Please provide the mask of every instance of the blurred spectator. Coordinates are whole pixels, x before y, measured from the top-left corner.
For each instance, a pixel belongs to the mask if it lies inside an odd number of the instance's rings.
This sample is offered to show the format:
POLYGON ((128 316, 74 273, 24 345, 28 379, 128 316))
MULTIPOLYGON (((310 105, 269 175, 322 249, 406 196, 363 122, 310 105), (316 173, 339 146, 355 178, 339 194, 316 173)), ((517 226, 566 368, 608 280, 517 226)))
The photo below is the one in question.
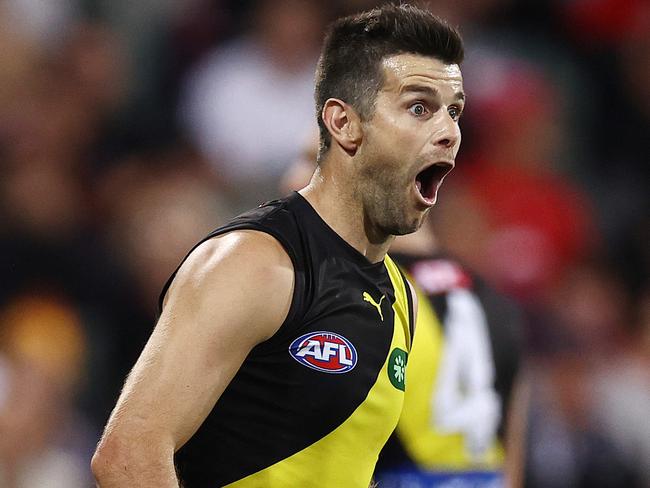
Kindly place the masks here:
POLYGON ((572 266, 559 283, 546 297, 545 309, 551 318, 550 323, 540 328, 550 335, 561 333, 564 337, 558 338, 558 343, 551 345, 553 349, 562 347, 559 341, 569 342, 579 349, 585 359, 596 357, 603 358, 617 353, 631 333, 633 321, 630 298, 622 282, 613 270, 607 267, 601 258, 587 261, 572 266))
POLYGON ((639 466, 634 464, 634 459, 621 450, 609 433, 595 417, 593 399, 589 394, 592 379, 586 364, 577 353, 557 355, 552 362, 540 365, 539 373, 531 378, 534 385, 531 401, 532 406, 529 416, 526 488, 644 488, 639 466))
POLYGON ((284 0, 280 1, 260 0, 257 4, 252 16, 252 26, 247 34, 218 49, 201 62, 188 79, 181 107, 184 125, 192 139, 213 164, 215 172, 226 184, 241 207, 258 204, 276 195, 277 183, 283 171, 297 154, 298 141, 303 141, 314 123, 313 80, 318 47, 327 16, 323 6, 318 2, 302 0, 284 0))
POLYGON ((647 418, 650 407, 650 292, 647 288, 638 302, 638 306, 630 320, 631 326, 622 350, 617 354, 611 354, 609 361, 599 362, 596 370, 593 389, 595 417, 603 429, 633 466, 637 467, 643 482, 642 486, 650 486, 650 423, 647 418))
POLYGON ((0 417, 0 485, 7 488, 39 488, 45 486, 56 488, 72 488, 88 486, 90 479, 87 467, 97 433, 91 430, 88 422, 75 407, 74 397, 86 370, 86 359, 88 352, 88 342, 78 311, 66 300, 57 297, 31 294, 17 297, 0 310, 0 417))
POLYGON ((643 487, 650 478, 650 432, 646 428, 650 406, 650 377, 645 346, 635 338, 643 336, 643 329, 636 326, 630 298, 623 283, 614 271, 595 261, 574 267, 550 296, 550 301, 545 308, 549 313, 539 329, 547 338, 533 337, 539 359, 533 395, 528 438, 529 462, 527 487, 643 487))

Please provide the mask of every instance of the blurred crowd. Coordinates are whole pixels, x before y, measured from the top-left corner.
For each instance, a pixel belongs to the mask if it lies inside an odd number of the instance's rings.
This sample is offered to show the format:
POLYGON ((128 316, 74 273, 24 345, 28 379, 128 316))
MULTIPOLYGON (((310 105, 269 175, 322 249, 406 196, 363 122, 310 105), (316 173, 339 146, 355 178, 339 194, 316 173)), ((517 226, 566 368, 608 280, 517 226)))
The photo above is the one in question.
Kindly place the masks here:
MULTIPOLYGON (((88 487, 90 456, 122 383, 155 323, 158 293, 168 276, 195 240, 244 209, 281 195, 280 181, 316 128, 313 104, 313 75, 324 28, 331 19, 373 6, 378 2, 331 0, 0 0, 0 475, 0 487, 88 487)), ((463 68, 468 104, 461 123, 464 139, 455 170, 446 181, 431 219, 441 246, 520 304, 525 313, 528 399, 524 457, 526 487, 650 487, 650 226, 647 184, 650 155, 650 4, 645 0, 434 0, 422 3, 461 28, 468 50, 463 68)))

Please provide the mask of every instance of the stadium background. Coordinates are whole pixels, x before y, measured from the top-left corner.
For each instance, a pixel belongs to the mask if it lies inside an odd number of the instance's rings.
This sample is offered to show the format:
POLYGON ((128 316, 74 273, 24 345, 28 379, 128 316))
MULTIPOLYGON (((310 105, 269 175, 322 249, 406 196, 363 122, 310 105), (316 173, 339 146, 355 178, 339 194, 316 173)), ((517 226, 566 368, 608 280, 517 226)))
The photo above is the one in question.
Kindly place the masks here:
MULTIPOLYGON (((0 487, 66 487, 89 486, 89 458, 124 377, 135 360, 155 321, 157 293, 165 279, 192 242, 242 209, 274 197, 284 172, 316 130, 312 104, 313 72, 323 28, 334 17, 377 4, 369 1, 246 0, 0 0, 0 487)), ((530 393, 526 447, 527 487, 650 486, 650 327, 648 175, 650 129, 650 4, 643 0, 442 0, 428 2, 433 10, 461 27, 468 48, 464 71, 468 105, 462 121, 464 140, 456 168, 445 184, 431 222, 442 245, 522 305, 528 319, 524 332, 530 393)))

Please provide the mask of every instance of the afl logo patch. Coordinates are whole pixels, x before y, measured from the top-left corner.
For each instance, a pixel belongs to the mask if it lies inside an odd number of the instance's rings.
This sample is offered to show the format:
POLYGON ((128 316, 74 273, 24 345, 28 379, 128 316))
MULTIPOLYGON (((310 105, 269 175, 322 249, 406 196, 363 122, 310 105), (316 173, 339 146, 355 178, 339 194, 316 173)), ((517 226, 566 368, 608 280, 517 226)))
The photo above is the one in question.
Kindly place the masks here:
POLYGON ((319 331, 302 335, 293 341, 289 347, 289 353, 294 359, 303 365, 318 371, 337 374, 345 373, 351 371, 355 366, 357 362, 357 353, 355 348, 351 342, 341 335, 330 332, 323 331, 319 331))

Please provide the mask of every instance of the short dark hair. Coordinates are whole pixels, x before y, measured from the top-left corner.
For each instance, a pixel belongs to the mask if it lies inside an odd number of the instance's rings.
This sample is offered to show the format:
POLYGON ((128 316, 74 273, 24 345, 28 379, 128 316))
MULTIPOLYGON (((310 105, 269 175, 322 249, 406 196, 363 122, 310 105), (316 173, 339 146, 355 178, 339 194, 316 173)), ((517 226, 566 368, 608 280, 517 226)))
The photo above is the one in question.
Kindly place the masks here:
POLYGON ((396 54, 409 53, 433 57, 447 64, 460 64, 464 56, 463 43, 459 32, 445 21, 426 10, 407 4, 388 4, 369 11, 341 18, 333 22, 328 28, 316 72, 315 97, 317 118, 320 134, 319 160, 330 147, 331 137, 321 118, 322 109, 326 100, 332 97, 339 98, 352 106, 364 121, 372 118, 376 97, 384 82, 383 72, 380 65, 383 58, 396 54))

